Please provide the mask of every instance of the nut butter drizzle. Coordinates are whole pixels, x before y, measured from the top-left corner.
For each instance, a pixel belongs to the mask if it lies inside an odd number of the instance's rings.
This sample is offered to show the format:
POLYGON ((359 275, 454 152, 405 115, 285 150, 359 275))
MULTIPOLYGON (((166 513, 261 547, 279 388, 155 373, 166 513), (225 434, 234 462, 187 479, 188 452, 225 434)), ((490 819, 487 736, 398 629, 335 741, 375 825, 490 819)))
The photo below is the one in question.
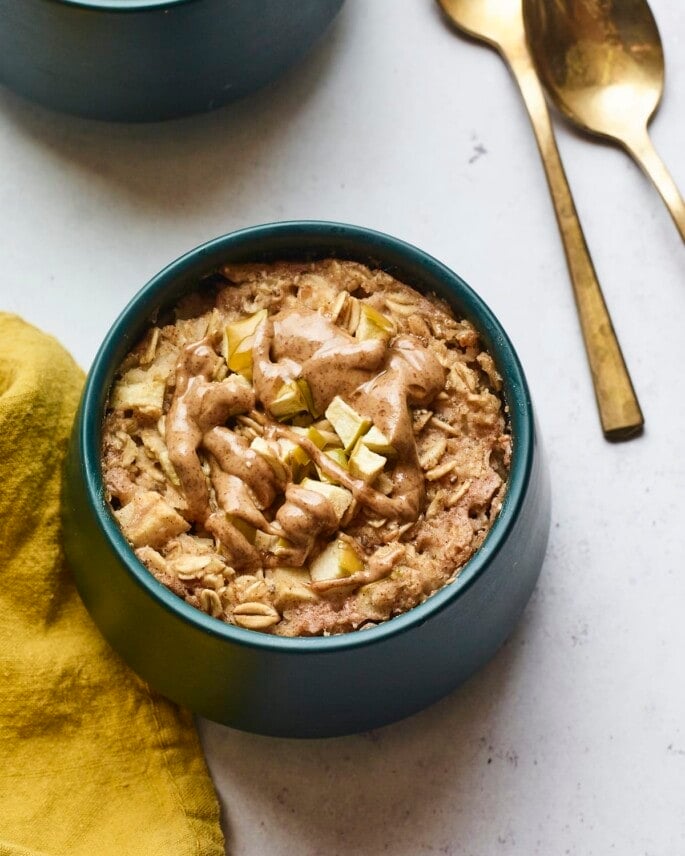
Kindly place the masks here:
POLYGON ((308 382, 316 410, 322 414, 335 395, 346 396, 378 370, 385 356, 386 346, 384 339, 371 339, 360 342, 319 313, 305 308, 283 311, 264 321, 256 331, 253 349, 253 382, 257 398, 268 411, 283 382, 302 378, 308 382))
MULTIPOLYGON (((235 374, 222 381, 211 380, 221 360, 207 338, 184 347, 176 368, 176 386, 166 423, 166 443, 188 505, 187 516, 215 536, 236 568, 253 568, 269 563, 269 557, 260 553, 233 522, 237 519, 271 535, 281 536, 295 546, 287 561, 302 565, 317 536, 334 534, 339 524, 329 499, 294 482, 286 467, 280 478, 264 458, 252 450, 246 440, 224 426, 230 417, 247 413, 263 428, 265 439, 285 438, 301 447, 324 474, 351 492, 357 502, 377 516, 406 523, 418 519, 424 496, 423 478, 418 460, 409 405, 426 406, 444 387, 445 371, 433 353, 412 335, 397 336, 390 345, 383 337, 359 341, 314 310, 299 308, 282 311, 262 322, 255 333, 253 348, 253 388, 235 374), (267 412, 284 382, 302 378, 308 382, 316 411, 322 413, 337 394, 380 429, 396 451, 396 463, 391 473, 394 489, 388 497, 346 471, 307 438, 271 418, 267 412), (271 523, 263 514, 282 492, 286 497, 271 523), (199 455, 200 449, 208 458, 212 497, 199 455), (267 413, 254 408, 259 401, 267 413)), ((368 582, 388 574, 401 551, 395 551, 376 562, 370 556, 368 569, 349 578, 345 584, 368 582)))
POLYGON ((206 338, 183 348, 176 367, 176 387, 165 425, 165 437, 170 459, 177 473, 187 504, 187 517, 194 522, 204 522, 209 510, 209 492, 198 453, 206 433, 213 428, 225 423, 230 417, 246 412, 254 406, 255 395, 252 389, 234 375, 219 383, 210 380, 221 360, 206 338))
POLYGON ((347 577, 311 582, 311 588, 320 594, 335 589, 344 589, 352 586, 365 585, 383 578, 389 574, 404 554, 405 550, 404 545, 395 545, 392 549, 380 555, 378 553, 366 558, 367 568, 356 572, 347 577))

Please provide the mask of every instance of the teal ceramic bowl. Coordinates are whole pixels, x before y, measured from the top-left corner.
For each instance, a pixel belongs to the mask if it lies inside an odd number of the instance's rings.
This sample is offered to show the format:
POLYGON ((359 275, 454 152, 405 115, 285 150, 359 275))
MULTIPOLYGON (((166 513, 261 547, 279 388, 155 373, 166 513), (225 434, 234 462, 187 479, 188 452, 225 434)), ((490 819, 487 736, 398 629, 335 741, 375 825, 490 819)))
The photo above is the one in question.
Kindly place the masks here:
POLYGON ((89 373, 69 446, 63 500, 64 546, 82 599, 103 634, 134 670, 165 695, 207 718, 242 729, 270 735, 308 737, 332 736, 373 728, 406 716, 444 696, 489 659, 510 634, 532 592, 542 565, 549 529, 550 504, 547 473, 538 440, 532 405, 522 368, 507 335, 483 301, 456 274, 435 259, 401 240, 363 228, 324 222, 295 222, 258 226, 226 235, 192 250, 159 273, 129 303, 106 336, 89 373), (109 389, 118 364, 136 342, 157 310, 171 306, 203 277, 227 262, 328 257, 346 258, 381 267, 421 291, 435 292, 478 327, 504 378, 504 393, 509 407, 514 447, 508 492, 501 511, 486 540, 455 581, 412 610, 370 630, 325 638, 282 638, 233 627, 194 609, 157 582, 133 554, 104 502, 100 462, 101 428, 109 389))
POLYGON ((341 0, 143 0, 0 0, 0 83, 47 106, 83 116, 109 120, 152 121, 213 109, 268 83, 302 56, 322 33, 342 4, 341 0))

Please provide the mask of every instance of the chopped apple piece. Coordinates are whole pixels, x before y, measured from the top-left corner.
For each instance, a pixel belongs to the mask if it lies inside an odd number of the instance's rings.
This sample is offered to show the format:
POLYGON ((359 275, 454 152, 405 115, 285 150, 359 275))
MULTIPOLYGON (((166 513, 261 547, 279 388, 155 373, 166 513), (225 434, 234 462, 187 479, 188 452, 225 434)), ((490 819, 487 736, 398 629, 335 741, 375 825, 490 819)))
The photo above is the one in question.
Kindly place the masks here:
POLYGON ((319 415, 315 407, 313 398, 309 384, 305 379, 298 379, 296 382, 306 406, 308 412, 315 417, 319 415))
POLYGON ((115 386, 112 397, 112 407, 117 410, 133 410, 154 418, 159 418, 162 414, 165 389, 165 380, 145 373, 143 380, 133 382, 126 380, 129 374, 124 376, 123 381, 115 386))
POLYGON ((360 318, 355 333, 355 337, 360 340, 379 338, 388 339, 393 333, 395 328, 391 320, 368 304, 362 302, 360 318))
POLYGON ((326 431, 330 432, 333 430, 332 425, 327 418, 323 418, 317 420, 314 424, 318 431, 326 431))
POLYGON ((277 419, 282 420, 291 418, 302 412, 310 413, 311 395, 308 384, 302 379, 288 381, 284 383, 275 399, 272 402, 269 408, 271 412, 277 419))
POLYGON ((394 491, 394 482, 388 473, 384 472, 379 475, 376 480, 374 486, 377 491, 387 496, 388 496, 394 491))
POLYGON ((311 579, 316 582, 327 580, 343 578, 363 569, 364 564, 352 547, 345 540, 337 539, 327 546, 311 564, 310 570, 311 579))
POLYGON ((361 416, 340 397, 336 396, 331 402, 325 414, 340 438, 346 452, 353 448, 359 438, 372 424, 370 420, 361 416))
POLYGON ((230 368, 230 358, 233 354, 245 340, 252 338, 261 322, 267 317, 268 313, 267 309, 262 309, 251 315, 236 322, 229 323, 225 328, 224 341, 224 354, 230 368))
MULTIPOLYGON (((344 469, 348 470, 348 459, 346 454, 342 448, 334 448, 332 449, 325 449, 324 454, 344 469)), ((334 480, 329 477, 316 465, 317 472, 322 482, 334 483, 334 480)))
POLYGON ((303 411, 307 410, 306 403, 298 386, 294 380, 283 384, 278 394, 271 404, 269 409, 274 416, 279 419, 285 419, 290 418, 303 411))
POLYGON ((268 578, 274 585, 274 605, 281 612, 290 607, 297 606, 302 603, 313 603, 318 602, 319 598, 310 587, 311 578, 307 569, 281 566, 268 570, 268 578))
POLYGON ((367 482, 372 482, 385 466, 388 459, 370 450, 364 443, 363 438, 356 445, 352 454, 349 460, 349 470, 352 475, 367 482))
MULTIPOLYGON (((278 443, 281 450, 281 461, 291 467, 293 474, 294 481, 299 481, 302 476, 305 475, 307 467, 310 463, 310 459, 305 450, 296 443, 286 438, 279 438, 278 443)), ((311 426, 305 427, 298 427, 296 426, 291 429, 299 435, 308 439, 312 442, 319 448, 323 448, 325 441, 321 436, 318 431, 311 426)))
POLYGON ((265 308, 239 321, 228 324, 225 329, 223 349, 228 368, 250 379, 252 375, 252 347, 256 330, 262 321, 267 318, 268 312, 265 308))
POLYGON ((282 556, 286 555, 295 549, 295 545, 290 541, 282 537, 278 537, 271 550, 275 556, 282 556))
POLYGON ((271 552, 279 540, 278 536, 265 533, 260 530, 256 530, 255 535, 254 546, 259 550, 265 552, 271 552))
POLYGON ((272 535, 265 533, 260 530, 256 530, 254 544, 257 549, 264 552, 270 552, 277 556, 282 555, 292 550, 294 546, 291 542, 284 538, 277 535, 272 535))
POLYGON ((138 494, 127 504, 118 510, 114 514, 124 534, 134 547, 149 546, 159 550, 168 540, 185 532, 190 528, 190 524, 156 492, 147 491, 138 494))
POLYGON ((342 443, 338 435, 334 431, 330 431, 322 429, 317 429, 319 433, 323 438, 325 442, 324 448, 342 448, 342 443))
POLYGON ((248 380, 251 380, 252 376, 253 359, 252 354, 252 345, 253 339, 250 337, 239 344, 230 357, 228 366, 231 371, 243 376, 248 380))
POLYGON ((251 444, 252 449, 265 459, 265 460, 272 468, 277 478, 282 481, 287 480, 287 471, 276 450, 276 446, 269 443, 262 437, 256 437, 251 444))
POLYGON ((322 419, 315 422, 312 426, 324 440, 324 446, 321 448, 337 447, 341 447, 341 441, 338 435, 334 430, 330 422, 326 419, 322 419))
POLYGON ((318 430, 312 426, 306 427, 293 427, 293 432, 311 441, 319 449, 324 449, 326 445, 326 440, 318 430))
POLYGON ((338 538, 339 560, 340 566, 345 573, 350 575, 362 570, 365 564, 358 554, 350 544, 338 538))
POLYGON ((351 503, 353 498, 351 492, 345 488, 333 484, 321 482, 310 478, 304 478, 300 484, 303 488, 317 492, 326 497, 333 507, 339 522, 340 522, 351 503))
POLYGON ((285 438, 279 438, 277 442, 281 451, 280 457, 282 461, 292 469, 294 481, 297 481, 300 470, 306 467, 310 463, 310 459, 304 450, 294 442, 285 438))
POLYGON ((328 440, 316 427, 310 426, 308 430, 308 438, 320 449, 324 449, 328 444, 328 440))
POLYGON ((374 424, 361 438, 361 442, 371 451, 382 455, 390 456, 395 454, 395 450, 386 437, 374 424))
POLYGON ((226 516, 230 524, 236 528, 250 544, 254 544, 256 539, 256 535, 257 531, 256 528, 244 520, 232 514, 227 514, 226 516))
POLYGON ((228 381, 239 385, 248 388, 252 387, 251 381, 246 377, 242 374, 238 373, 232 373, 227 379, 228 381))
POLYGON ((336 462, 340 466, 345 469, 348 469, 348 457, 342 448, 325 448, 324 454, 336 462))

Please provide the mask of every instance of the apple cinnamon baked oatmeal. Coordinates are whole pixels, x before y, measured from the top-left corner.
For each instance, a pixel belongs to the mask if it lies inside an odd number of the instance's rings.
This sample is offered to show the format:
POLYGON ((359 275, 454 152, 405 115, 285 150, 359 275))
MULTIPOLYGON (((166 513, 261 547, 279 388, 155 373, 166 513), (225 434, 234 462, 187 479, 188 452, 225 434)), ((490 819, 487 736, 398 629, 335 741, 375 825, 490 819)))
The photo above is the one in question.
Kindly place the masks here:
POLYGON ((433 296, 424 296, 385 273, 350 261, 328 260, 308 263, 229 264, 207 279, 165 319, 158 319, 122 363, 111 389, 104 425, 102 457, 106 499, 137 557, 161 583, 193 606, 240 627, 286 636, 328 635, 367 628, 410 609, 455 578, 485 538, 502 504, 511 456, 511 440, 498 371, 470 322, 455 319, 447 305, 433 296))

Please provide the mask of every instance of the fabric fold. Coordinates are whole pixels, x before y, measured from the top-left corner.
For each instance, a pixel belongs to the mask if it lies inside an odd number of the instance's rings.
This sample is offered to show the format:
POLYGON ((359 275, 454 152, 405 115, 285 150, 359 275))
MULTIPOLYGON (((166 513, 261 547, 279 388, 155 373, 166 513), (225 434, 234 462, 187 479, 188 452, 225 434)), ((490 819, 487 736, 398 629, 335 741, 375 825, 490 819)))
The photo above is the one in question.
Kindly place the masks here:
POLYGON ((98 633, 78 596, 61 551, 59 502, 62 464, 84 377, 67 352, 53 339, 14 316, 0 313, 0 856, 191 856, 224 856, 224 844, 219 822, 219 806, 190 714, 155 693, 127 667, 98 633))

